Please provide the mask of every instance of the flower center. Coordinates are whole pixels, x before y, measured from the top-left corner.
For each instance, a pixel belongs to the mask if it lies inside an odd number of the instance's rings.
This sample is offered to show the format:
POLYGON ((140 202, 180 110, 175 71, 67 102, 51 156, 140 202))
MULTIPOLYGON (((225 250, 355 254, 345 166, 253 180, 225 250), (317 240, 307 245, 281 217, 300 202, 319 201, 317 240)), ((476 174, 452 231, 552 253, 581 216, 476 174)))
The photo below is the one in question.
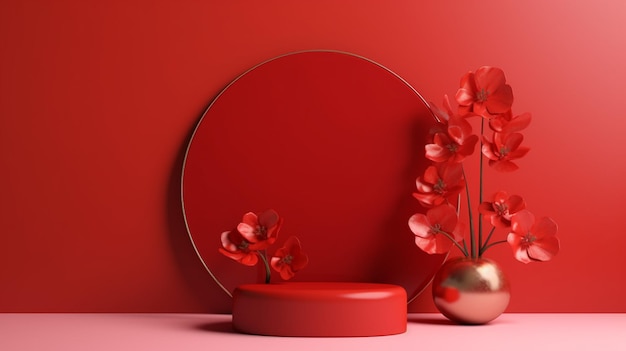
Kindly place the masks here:
POLYGON ((259 226, 261 225, 257 226, 254 233, 256 234, 254 235, 263 240, 267 239, 267 228, 264 226, 259 226))
POLYGON ((449 151, 453 153, 457 152, 458 148, 458 145, 454 143, 449 143, 451 144, 447 144, 446 146, 449 151))
POLYGON ((504 146, 502 146, 499 151, 500 156, 498 157, 501 159, 505 158, 508 154, 510 151, 510 149, 508 147, 504 146))
POLYGON ((438 234, 443 231, 441 229, 441 224, 437 223, 439 224, 435 224, 430 227, 432 235, 433 234, 438 234))
POLYGON ((531 244, 538 239, 531 233, 529 231, 522 239, 522 243, 526 245, 530 245, 531 244))
POLYGON ((509 213, 508 210, 508 206, 504 203, 495 203, 494 206, 495 212, 496 212, 498 216, 505 217, 507 217, 509 213))
POLYGON ((442 179, 438 179, 436 184, 433 186, 435 192, 439 194, 443 194, 444 193, 446 189, 446 185, 444 181, 442 179))
POLYGON ((293 257, 293 256, 289 254, 285 256, 282 260, 283 263, 288 265, 292 263, 293 257))
POLYGON ((246 251, 248 248, 250 243, 248 241, 244 240, 242 240, 237 246, 238 249, 244 251, 246 251))
POLYGON ((479 102, 486 102, 489 94, 489 92, 484 89, 482 89, 476 93, 476 100, 479 102))

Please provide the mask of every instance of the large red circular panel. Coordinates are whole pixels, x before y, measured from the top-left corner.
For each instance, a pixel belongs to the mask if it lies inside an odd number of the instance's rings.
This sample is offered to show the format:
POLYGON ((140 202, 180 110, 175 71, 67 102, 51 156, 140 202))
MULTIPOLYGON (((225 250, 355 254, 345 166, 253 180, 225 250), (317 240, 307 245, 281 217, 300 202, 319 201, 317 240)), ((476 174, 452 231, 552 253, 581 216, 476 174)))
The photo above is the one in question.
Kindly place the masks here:
MULTIPOLYGON (((445 255, 428 255, 416 247, 407 223, 412 214, 425 211, 412 196, 416 178, 429 163, 424 158, 424 146, 429 130, 435 122, 428 105, 408 83, 381 65, 356 55, 329 51, 308 51, 277 57, 248 70, 224 89, 205 112, 197 126, 187 150, 182 175, 182 197, 185 220, 190 237, 201 260, 218 284, 230 295, 239 284, 261 282, 264 270, 261 264, 256 267, 243 266, 219 253, 221 232, 234 229, 246 212, 259 212, 272 208, 285 219, 275 248, 279 248, 289 236, 297 236, 309 258, 309 265, 297 274, 293 281, 341 281, 397 284, 404 287, 410 300, 416 297, 428 284, 445 259, 445 255)), ((280 281, 278 274, 274 274, 271 280, 280 281)))

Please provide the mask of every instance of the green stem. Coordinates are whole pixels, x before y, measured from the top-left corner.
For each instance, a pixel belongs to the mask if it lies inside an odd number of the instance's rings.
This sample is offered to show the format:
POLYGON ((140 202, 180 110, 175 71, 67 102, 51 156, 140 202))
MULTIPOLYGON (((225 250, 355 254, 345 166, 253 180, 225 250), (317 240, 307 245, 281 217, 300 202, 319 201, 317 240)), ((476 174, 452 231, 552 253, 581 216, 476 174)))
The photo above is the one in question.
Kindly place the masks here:
POLYGON ((269 284, 270 283, 271 275, 270 267, 266 256, 266 252, 264 250, 263 253, 259 252, 258 253, 264 264, 266 272, 265 279, 265 284, 269 284))
MULTIPOLYGON (((461 197, 460 193, 457 198, 457 201, 456 212, 458 218, 460 215, 461 197)), ((461 250, 463 254, 467 257, 469 257, 467 247, 466 241, 464 238, 462 241, 463 247, 461 250)))
POLYGON ((488 234, 487 238, 484 242, 479 249, 479 257, 482 257, 482 254, 487 250, 488 244, 495 230, 495 227, 492 227, 489 234, 488 234))
POLYGON ((474 227, 470 195, 469 187, 467 179, 465 172, 464 167, 462 167, 463 176, 465 180, 466 184, 465 185, 466 193, 468 208, 469 221, 470 231, 470 244, 471 258, 476 258, 477 256, 475 239, 474 238, 474 227))
MULTIPOLYGON (((482 149, 483 143, 482 138, 484 131, 484 118, 481 118, 481 127, 479 157, 480 162, 479 165, 479 207, 483 200, 483 162, 484 162, 482 153, 482 149)), ((477 245, 479 249, 478 257, 481 257, 484 250, 480 250, 483 245, 482 234, 483 230, 483 216, 479 214, 478 221, 478 241, 477 245)))
POLYGON ((463 245, 463 249, 462 251, 466 257, 470 256, 468 254, 467 247, 465 239, 462 240, 463 245))
POLYGON ((485 251, 491 247, 499 244, 505 243, 508 241, 506 240, 501 240, 496 242, 495 242, 488 245, 484 248, 483 252, 485 251))
MULTIPOLYGON (((444 231, 438 231, 438 233, 442 234, 448 238, 466 257, 468 256, 467 249, 462 246, 448 233, 444 231)), ((464 245, 465 247, 465 242, 464 245)))

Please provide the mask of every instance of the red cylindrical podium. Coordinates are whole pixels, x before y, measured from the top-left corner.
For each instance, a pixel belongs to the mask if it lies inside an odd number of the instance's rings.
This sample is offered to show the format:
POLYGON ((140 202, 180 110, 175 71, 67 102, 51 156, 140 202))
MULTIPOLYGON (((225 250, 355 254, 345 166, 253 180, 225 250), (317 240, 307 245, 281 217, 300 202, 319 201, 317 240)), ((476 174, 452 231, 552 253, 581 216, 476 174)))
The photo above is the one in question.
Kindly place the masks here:
POLYGON ((240 332, 252 334, 280 336, 334 337, 361 336, 373 336, 399 334, 406 331, 407 317, 407 294, 403 287, 388 284, 329 282, 295 282, 278 284, 245 284, 236 288, 233 297, 233 327, 240 332))

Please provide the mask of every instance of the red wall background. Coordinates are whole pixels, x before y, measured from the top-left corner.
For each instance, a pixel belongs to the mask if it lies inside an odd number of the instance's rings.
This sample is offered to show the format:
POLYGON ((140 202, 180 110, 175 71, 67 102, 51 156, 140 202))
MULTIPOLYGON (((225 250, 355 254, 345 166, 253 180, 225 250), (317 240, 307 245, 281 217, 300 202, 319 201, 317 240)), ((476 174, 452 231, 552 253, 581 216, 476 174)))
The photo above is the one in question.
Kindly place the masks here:
MULTIPOLYGON (((485 64, 503 68, 516 96, 515 111, 533 113, 533 122, 526 133, 526 142, 532 149, 516 174, 496 179, 511 191, 522 194, 535 213, 553 217, 559 225, 562 250, 552 263, 524 265, 514 260, 507 246, 495 247, 488 256, 500 262, 513 283, 513 297, 508 311, 626 312, 626 244, 624 207, 626 164, 625 116, 622 107, 626 75, 626 3, 622 1, 511 1, 485 0, 480 2, 440 1, 205 1, 61 1, 3 0, 0 9, 0 311, 140 311, 223 312, 229 301, 202 267, 191 247, 182 218, 179 197, 181 160, 190 134, 207 105, 228 82, 258 62, 284 53, 310 49, 331 49, 351 52, 373 59, 398 73, 428 99, 439 102, 443 93, 454 94, 461 74, 485 64)), ((428 292, 410 306, 413 311, 434 311, 428 292)))

